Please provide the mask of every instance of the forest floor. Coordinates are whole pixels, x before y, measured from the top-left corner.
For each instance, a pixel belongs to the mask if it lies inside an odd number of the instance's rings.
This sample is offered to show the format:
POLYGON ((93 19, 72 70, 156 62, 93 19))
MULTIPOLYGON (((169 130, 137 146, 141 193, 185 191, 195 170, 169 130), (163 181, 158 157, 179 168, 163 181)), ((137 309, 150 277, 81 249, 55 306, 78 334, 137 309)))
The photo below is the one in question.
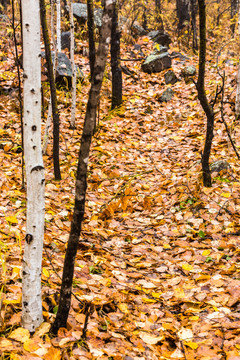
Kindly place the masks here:
MULTIPOLYGON (((139 62, 123 63, 134 72, 131 76, 123 75, 124 104, 120 109, 110 111, 111 83, 109 65, 107 69, 102 92, 98 129, 94 137, 90 156, 86 212, 76 263, 71 310, 67 329, 60 329, 57 337, 50 336, 49 327, 55 316, 66 244, 68 239, 74 200, 75 173, 89 82, 78 84, 76 130, 69 129, 71 95, 65 91, 58 91, 61 117, 61 161, 62 181, 55 181, 53 175, 51 145, 44 157, 46 172, 46 227, 43 258, 43 296, 44 322, 33 336, 20 327, 21 313, 21 263, 24 245, 26 194, 21 188, 21 154, 17 150, 21 142, 19 112, 17 103, 16 74, 13 53, 8 50, 6 59, 2 57, 1 69, 7 77, 1 83, 1 99, 0 157, 1 161, 0 194, 0 218, 1 326, 0 349, 2 359, 109 359, 143 360, 170 359, 240 360, 240 214, 240 165, 228 139, 219 111, 216 111, 215 134, 210 162, 224 159, 230 164, 230 169, 213 174, 213 187, 203 188, 201 174, 201 153, 204 144, 206 120, 198 102, 195 86, 192 82, 186 83, 180 75, 185 65, 197 65, 197 57, 189 51, 188 60, 174 59, 172 67, 180 81, 173 85, 165 85, 164 73, 148 75, 141 71, 139 62), (158 99, 168 86, 176 92, 169 103, 161 103, 158 99), (82 339, 84 323, 87 327, 86 339, 82 339)), ((234 101, 234 91, 237 62, 234 54, 225 49, 221 55, 220 70, 226 70, 226 101, 234 101)), ((216 72, 216 51, 213 46, 208 61, 206 85, 208 96, 214 98, 216 86, 221 80, 216 72)), ((225 103, 226 120, 239 151, 240 147, 240 122, 235 122, 231 104, 225 103)), ((144 37, 137 40, 146 56, 154 45, 144 37)), ((88 58, 76 55, 76 60, 88 74, 88 58)), ((122 58, 132 57, 128 52, 133 46, 123 46, 122 58)), ((218 99, 216 109, 220 109, 218 99)))

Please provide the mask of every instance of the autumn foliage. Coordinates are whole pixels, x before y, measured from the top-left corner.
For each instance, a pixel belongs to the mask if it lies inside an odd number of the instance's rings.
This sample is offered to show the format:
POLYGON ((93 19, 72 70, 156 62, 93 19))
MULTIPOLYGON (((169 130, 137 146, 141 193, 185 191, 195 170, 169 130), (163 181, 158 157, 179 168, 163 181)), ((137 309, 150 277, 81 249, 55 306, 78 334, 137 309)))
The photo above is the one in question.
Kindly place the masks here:
MULTIPOLYGON (((70 91, 57 89, 60 114, 60 161, 62 181, 54 181, 51 142, 44 157, 46 172, 46 226, 43 258, 42 283, 44 322, 33 335, 21 327, 21 263, 24 246, 26 201, 25 192, 21 187, 21 142, 16 68, 15 64, 10 9, 6 9, 9 19, 1 18, 0 87, 0 108, 1 112, 0 145, 1 172, 0 181, 0 266, 1 282, 0 293, 1 359, 25 360, 40 359, 85 359, 113 360, 173 359, 240 360, 240 292, 239 288, 240 226, 240 166, 222 123, 220 97, 216 99, 214 136, 210 163, 225 159, 229 167, 212 173, 212 188, 203 188, 201 174, 201 155, 204 143, 206 119, 197 98, 197 91, 193 81, 185 81, 182 75, 185 65, 198 65, 198 58, 191 48, 189 31, 187 26, 177 39, 173 21, 174 3, 168 4, 163 3, 163 21, 173 40, 169 52, 179 52, 186 56, 184 60, 179 57, 172 58, 172 68, 179 80, 173 85, 165 85, 164 72, 150 75, 141 71, 141 62, 122 62, 132 73, 123 74, 123 106, 111 111, 111 81, 110 58, 107 65, 101 97, 97 128, 93 141, 89 163, 88 185, 85 217, 76 262, 71 309, 67 329, 61 328, 55 337, 49 332, 56 313, 65 251, 72 217, 77 159, 89 87, 89 61, 83 50, 88 47, 84 32, 75 40, 79 53, 75 55, 75 61, 85 75, 85 81, 77 84, 76 130, 69 127, 71 103, 70 91), (172 88, 174 96, 170 102, 159 102, 160 97, 167 86, 172 88)), ((226 10, 220 17, 219 27, 216 23, 218 6, 209 7, 207 22, 207 57, 205 86, 209 101, 215 98, 216 86, 222 83, 216 69, 226 74, 224 115, 236 146, 240 151, 240 123, 235 120, 234 107, 236 84, 236 74, 239 55, 239 39, 237 34, 231 39, 229 14, 226 10)), ((139 44, 145 57, 152 52, 154 44, 146 35, 136 39, 124 31, 121 46, 121 58, 125 59, 139 56, 132 44, 139 44)), ((49 93, 48 84, 43 81, 43 134, 49 93)), ((121 11, 131 16, 128 3, 121 11)))

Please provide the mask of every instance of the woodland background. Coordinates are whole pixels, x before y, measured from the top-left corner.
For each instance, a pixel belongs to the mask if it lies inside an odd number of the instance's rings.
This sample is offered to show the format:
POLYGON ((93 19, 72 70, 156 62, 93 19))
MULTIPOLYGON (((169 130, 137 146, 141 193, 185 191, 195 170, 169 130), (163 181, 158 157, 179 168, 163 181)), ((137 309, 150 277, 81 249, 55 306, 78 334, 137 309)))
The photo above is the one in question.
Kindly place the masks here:
MULTIPOLYGON (((77 81, 76 128, 70 129, 71 91, 64 86, 57 88, 58 106, 60 114, 60 164, 63 180, 54 181, 51 140, 44 156, 46 183, 46 208, 42 279, 44 322, 33 335, 21 327, 21 262, 24 249, 26 218, 26 195, 22 185, 21 130, 17 72, 14 46, 11 4, 2 2, 0 21, 0 40, 1 46, 0 79, 1 117, 0 140, 1 173, 0 180, 0 245, 1 301, 0 322, 1 328, 0 347, 1 359, 124 359, 128 360, 159 359, 221 359, 240 360, 239 311, 240 298, 239 279, 240 229, 239 222, 240 204, 239 161, 229 141, 221 114, 222 110, 236 148, 240 148, 240 125, 235 113, 235 102, 240 46, 237 26, 233 29, 233 24, 237 22, 237 12, 231 21, 231 4, 227 1, 207 1, 207 32, 206 91, 209 101, 216 98, 214 139, 210 159, 212 163, 224 159, 229 166, 212 174, 212 187, 202 186, 201 159, 205 136, 206 117, 199 103, 195 83, 182 75, 185 66, 192 65, 198 69, 198 52, 192 48, 191 20, 184 22, 184 26, 179 30, 175 1, 161 1, 161 16, 165 29, 172 39, 168 53, 178 53, 172 60, 172 69, 180 81, 166 86, 164 75, 168 70, 153 74, 145 74, 141 68, 141 61, 120 61, 129 74, 123 73, 123 105, 111 111, 111 79, 110 58, 106 67, 99 109, 97 130, 94 136, 89 162, 88 183, 85 215, 76 262, 71 309, 67 329, 61 328, 56 336, 51 335, 50 328, 57 310, 65 250, 69 235, 74 199, 76 165, 90 83, 87 32, 87 24, 79 26, 75 21, 76 61, 85 79, 77 81), (221 103, 221 95, 216 97, 216 86, 221 86, 223 70, 225 73, 225 98, 221 103), (161 96, 168 87, 174 91, 174 95, 168 103, 160 101, 161 96)), ((145 57, 153 51, 155 44, 147 35, 137 36, 126 26, 122 28, 121 59, 145 57)), ((119 14, 142 25, 145 11, 148 30, 158 29, 155 13, 155 2, 146 3, 130 1, 121 3, 119 14)), ((49 97, 49 85, 43 80, 43 138, 49 97)), ((19 4, 15 2, 15 22, 19 53, 21 54, 21 35, 19 25, 19 4)), ((69 22, 62 17, 62 30, 69 30, 69 22)))

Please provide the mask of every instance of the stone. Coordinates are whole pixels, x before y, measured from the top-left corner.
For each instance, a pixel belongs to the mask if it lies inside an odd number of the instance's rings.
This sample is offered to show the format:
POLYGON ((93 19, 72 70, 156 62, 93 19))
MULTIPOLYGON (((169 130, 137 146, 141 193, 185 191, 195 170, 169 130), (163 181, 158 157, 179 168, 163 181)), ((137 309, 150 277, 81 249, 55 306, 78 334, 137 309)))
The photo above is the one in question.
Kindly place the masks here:
POLYGON ((156 30, 158 31, 152 31, 148 33, 148 37, 155 42, 163 46, 165 46, 169 47, 172 41, 168 33, 161 30, 156 30))
POLYGON ((159 46, 161 47, 159 51, 155 51, 147 57, 142 65, 142 70, 147 73, 157 73, 162 71, 171 67, 171 58, 168 53, 166 47, 159 46))
POLYGON ((65 32, 62 32, 61 35, 61 49, 63 50, 67 48, 70 52, 70 36, 71 36, 69 31, 65 32))
MULTIPOLYGON (((78 22, 83 23, 87 22, 87 4, 79 3, 73 3, 73 15, 77 18, 78 22)), ((100 28, 102 24, 102 16, 103 10, 101 9, 95 9, 94 12, 94 18, 95 26, 99 27, 100 28)))
POLYGON ((177 77, 173 71, 171 70, 167 71, 164 75, 164 76, 166 84, 172 84, 172 85, 176 83, 178 81, 179 81, 177 77))
POLYGON ((136 37, 141 36, 147 35, 147 32, 143 27, 136 23, 133 23, 131 27, 132 34, 136 37))
POLYGON ((174 51, 170 54, 171 58, 177 58, 184 62, 184 61, 189 59, 188 57, 179 52, 174 51))
POLYGON ((229 170, 231 168, 229 164, 226 160, 220 160, 216 161, 210 164, 210 169, 211 173, 216 172, 218 173, 223 170, 229 170))
POLYGON ((167 102, 171 100, 174 95, 174 91, 170 88, 167 88, 163 93, 159 99, 160 102, 167 102))
MULTIPOLYGON (((63 53, 58 53, 58 62, 56 72, 56 84, 63 86, 66 85, 66 81, 68 86, 71 87, 72 76, 72 72, 71 63, 68 57, 63 53)), ((43 58, 45 58, 45 52, 41 52, 42 59, 43 58)), ((54 61, 55 54, 52 51, 52 61, 54 61)), ((47 69, 47 67, 45 62, 45 68, 47 69)), ((46 74, 47 72, 48 71, 46 69, 46 74)))
POLYGON ((196 67, 192 65, 191 65, 184 67, 184 69, 182 70, 182 74, 185 78, 185 76, 190 77, 196 75, 196 67))

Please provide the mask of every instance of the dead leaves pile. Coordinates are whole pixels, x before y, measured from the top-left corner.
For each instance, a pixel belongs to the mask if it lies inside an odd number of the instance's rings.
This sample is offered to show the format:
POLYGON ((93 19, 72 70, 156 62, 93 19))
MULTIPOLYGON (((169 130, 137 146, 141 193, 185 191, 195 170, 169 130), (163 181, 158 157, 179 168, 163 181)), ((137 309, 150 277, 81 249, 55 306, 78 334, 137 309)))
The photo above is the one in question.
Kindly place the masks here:
MULTIPOLYGON (((204 142, 205 118, 198 103, 194 84, 187 84, 182 80, 172 86, 175 96, 171 102, 160 104, 157 100, 166 87, 163 74, 147 75, 141 72, 139 63, 127 64, 136 75, 124 75, 124 104, 121 109, 109 113, 110 95, 110 79, 105 79, 101 101, 100 124, 92 146, 89 168, 86 214, 76 264, 71 311, 67 329, 60 329, 57 337, 51 337, 49 329, 56 312, 63 258, 70 227, 74 196, 74 179, 88 84, 84 84, 78 96, 77 130, 73 132, 68 127, 69 107, 61 110, 61 165, 64 180, 55 183, 52 174, 51 147, 45 157, 47 183, 46 188, 46 228, 43 267, 43 305, 45 321, 32 336, 20 327, 21 293, 21 260, 25 226, 25 193, 21 189, 21 175, 20 156, 10 144, 19 145, 20 129, 18 115, 10 109, 9 95, 1 94, 2 107, 1 150, 2 175, 0 179, 1 195, 0 231, 1 235, 1 329, 0 348, 2 359, 114 359, 138 360, 151 359, 224 359, 233 360, 240 359, 240 309, 239 272, 240 238, 239 164, 228 142, 224 126, 216 113, 216 127, 211 160, 227 159, 230 168, 214 175, 213 188, 203 188, 201 181, 201 150, 204 142)), ((240 127, 227 104, 229 125, 239 150, 240 127)), ((226 92, 231 96, 232 68, 228 68, 226 92)), ((184 64, 175 59, 172 66, 179 78, 184 64)), ((138 40, 144 52, 148 52, 151 45, 145 38, 138 40)), ((210 64, 207 75, 212 85, 214 68, 210 64)), ((78 60, 87 73, 86 59, 78 60)), ((196 64, 197 59, 190 56, 189 63, 196 64)), ((127 49, 123 48, 123 57, 127 57, 127 49)), ((210 84, 209 93, 214 92, 210 84)))

